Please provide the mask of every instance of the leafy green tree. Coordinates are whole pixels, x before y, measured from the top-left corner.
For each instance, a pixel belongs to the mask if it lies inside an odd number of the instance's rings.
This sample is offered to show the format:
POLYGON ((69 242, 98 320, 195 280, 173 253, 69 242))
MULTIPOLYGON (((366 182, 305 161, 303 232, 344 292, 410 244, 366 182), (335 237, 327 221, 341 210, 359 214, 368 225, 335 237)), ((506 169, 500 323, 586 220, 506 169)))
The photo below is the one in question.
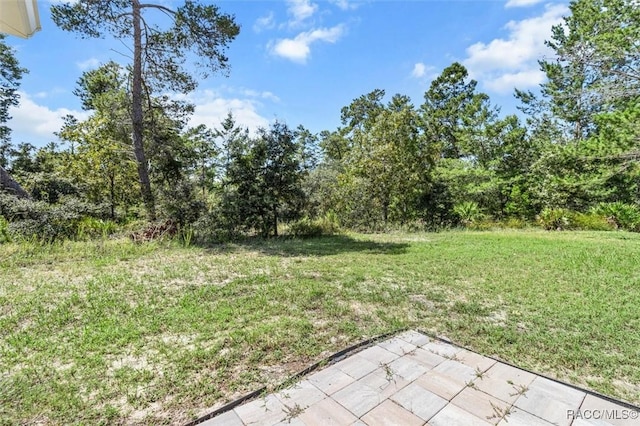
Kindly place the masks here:
POLYGON ((51 6, 53 21, 64 30, 78 32, 81 36, 97 38, 109 34, 115 38, 131 41, 133 56, 131 90, 131 109, 132 137, 141 192, 149 218, 154 219, 156 215, 154 197, 151 187, 144 144, 145 126, 143 107, 145 89, 149 97, 154 91, 165 90, 186 93, 196 88, 196 82, 192 75, 185 71, 183 66, 192 52, 198 59, 197 63, 212 71, 227 70, 229 60, 224 54, 225 47, 239 34, 239 28, 232 16, 220 12, 216 5, 203 5, 193 0, 187 0, 175 10, 171 9, 160 3, 143 3, 139 0, 88 0, 79 2, 58 4, 51 6), (149 11, 155 11, 171 19, 171 26, 165 30, 154 24, 148 15, 149 11))
POLYGON ((0 34, 0 188, 7 188, 14 194, 21 197, 28 197, 28 193, 12 178, 6 169, 9 165, 9 160, 13 151, 10 140, 11 128, 6 124, 10 118, 9 111, 9 107, 18 105, 19 99, 19 95, 17 91, 22 77, 28 70, 20 67, 15 55, 15 51, 4 42, 5 35, 0 34))
POLYGON ((415 216, 415 205, 421 190, 428 184, 434 157, 433 147, 427 141, 421 127, 420 116, 406 96, 396 95, 386 104, 381 103, 385 91, 377 90, 358 98, 342 110, 342 120, 345 127, 340 133, 326 134, 322 144, 325 150, 329 150, 329 158, 340 159, 342 170, 338 177, 342 194, 337 209, 342 212, 343 220, 346 224, 375 228, 380 223, 384 226, 391 222, 405 222, 415 216))
POLYGON ((468 79, 468 72, 464 66, 458 63, 453 63, 442 72, 431 84, 429 89, 424 96, 424 102, 421 108, 425 133, 434 143, 439 144, 442 158, 458 158, 474 156, 482 158, 483 145, 480 138, 485 126, 496 118, 497 112, 489 103, 489 97, 485 94, 476 92, 477 81, 468 79))
POLYGON ((291 130, 284 124, 276 122, 268 130, 260 129, 256 138, 234 140, 233 145, 229 148, 230 158, 223 195, 222 206, 226 221, 233 227, 238 227, 245 230, 257 229, 263 236, 278 235, 278 221, 283 220, 291 220, 299 216, 304 206, 304 193, 302 187, 303 179, 307 172, 305 165, 305 137, 300 137, 300 132, 291 130))
POLYGON ((15 55, 15 51, 4 42, 6 36, 0 33, 0 143, 6 143, 10 141, 10 136, 11 130, 7 125, 8 120, 11 118, 9 114, 9 108, 18 105, 19 99, 18 89, 23 75, 28 71, 20 67, 15 55))

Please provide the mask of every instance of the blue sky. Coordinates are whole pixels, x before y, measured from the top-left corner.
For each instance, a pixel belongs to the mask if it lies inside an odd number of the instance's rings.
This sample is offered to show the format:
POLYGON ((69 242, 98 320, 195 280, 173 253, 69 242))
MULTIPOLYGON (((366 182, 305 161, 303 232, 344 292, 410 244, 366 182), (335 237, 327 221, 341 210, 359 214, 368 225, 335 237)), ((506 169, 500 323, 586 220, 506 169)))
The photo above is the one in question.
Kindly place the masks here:
MULTIPOLYGON (((239 122, 253 129, 278 119, 294 127, 301 124, 313 131, 333 130, 340 125, 340 109, 357 97, 376 89, 384 89, 389 97, 395 93, 408 94, 416 105, 420 105, 432 79, 454 61, 462 62, 479 83, 479 89, 489 94, 493 103, 502 107, 503 114, 516 112, 512 88, 535 89, 544 80, 536 61, 550 54, 543 41, 549 38, 551 26, 559 23, 568 12, 566 1, 515 0, 475 1, 280 0, 268 1, 227 0, 216 2, 223 11, 234 14, 242 32, 228 48, 231 67, 229 77, 215 75, 200 83, 197 91, 186 96, 197 106, 191 123, 217 127, 228 111, 232 111, 239 122)), ((5 40, 16 49, 19 62, 30 71, 22 80, 20 105, 12 110, 13 143, 30 142, 40 146, 57 139, 52 133, 60 129, 63 115, 73 114, 80 118, 88 116, 72 92, 81 73, 109 60, 128 61, 121 53, 126 50, 120 42, 111 40, 80 39, 75 34, 60 31, 50 19, 50 1, 39 0, 42 30, 26 41, 12 36, 5 40)), ((167 6, 176 5, 177 1, 159 0, 167 6)))

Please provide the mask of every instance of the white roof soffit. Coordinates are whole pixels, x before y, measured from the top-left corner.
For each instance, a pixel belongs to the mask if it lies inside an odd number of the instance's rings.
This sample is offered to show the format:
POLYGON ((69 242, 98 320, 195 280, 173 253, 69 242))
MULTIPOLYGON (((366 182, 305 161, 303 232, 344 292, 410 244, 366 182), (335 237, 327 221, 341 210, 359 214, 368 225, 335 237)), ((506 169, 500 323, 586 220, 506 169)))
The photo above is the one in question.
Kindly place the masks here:
POLYGON ((37 0, 0 0, 0 32, 10 34, 24 38, 28 38, 41 29, 39 15, 37 5, 37 0))

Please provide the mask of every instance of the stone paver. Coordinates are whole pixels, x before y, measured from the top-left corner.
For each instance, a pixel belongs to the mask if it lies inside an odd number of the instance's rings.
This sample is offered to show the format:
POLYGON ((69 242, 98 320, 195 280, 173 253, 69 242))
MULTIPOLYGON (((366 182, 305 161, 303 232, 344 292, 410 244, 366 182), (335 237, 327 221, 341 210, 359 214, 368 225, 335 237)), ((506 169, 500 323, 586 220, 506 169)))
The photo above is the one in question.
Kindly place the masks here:
POLYGON ((302 379, 293 386, 246 403, 202 423, 207 426, 288 425, 358 425, 362 426, 393 425, 465 426, 469 425, 532 426, 564 425, 571 426, 628 426, 640 424, 637 411, 561 383, 556 382, 414 331, 407 331, 353 354, 302 379))
POLYGON ((345 408, 331 398, 327 398, 311 406, 298 416, 299 419, 306 424, 311 425, 349 425, 357 421, 359 419, 345 408))
POLYGON ((395 425, 418 426, 423 425, 424 421, 419 417, 389 400, 385 400, 384 402, 362 417, 362 421, 369 426, 397 426, 395 425))
POLYGON ((478 417, 473 415, 467 411, 452 404, 449 404, 431 419, 429 421, 429 425, 434 426, 463 426, 467 425, 474 426, 488 426, 492 424, 478 417))
POLYGON ((333 395, 333 399, 342 405, 358 417, 360 417, 381 403, 380 397, 378 391, 373 388, 358 381, 344 388, 333 395))
POLYGON ((578 410, 582 403, 586 395, 584 392, 578 391, 568 386, 557 383, 542 377, 537 377, 531 384, 526 392, 518 397, 514 404, 516 407, 534 415, 559 425, 570 425, 572 420, 567 413, 578 410))
POLYGON ((449 403, 448 401, 429 391, 414 382, 401 390, 391 397, 392 400, 419 417, 426 421, 430 419, 449 403))

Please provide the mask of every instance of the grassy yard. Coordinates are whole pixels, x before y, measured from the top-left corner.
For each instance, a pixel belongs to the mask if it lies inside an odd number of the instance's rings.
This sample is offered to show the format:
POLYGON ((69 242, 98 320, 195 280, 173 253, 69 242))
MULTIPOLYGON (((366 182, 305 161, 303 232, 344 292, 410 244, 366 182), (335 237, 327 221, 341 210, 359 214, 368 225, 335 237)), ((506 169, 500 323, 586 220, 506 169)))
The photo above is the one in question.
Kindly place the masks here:
POLYGON ((563 233, 535 231, 453 232, 430 234, 350 235, 319 239, 254 242, 209 248, 181 247, 174 244, 135 245, 125 240, 66 244, 60 246, 0 245, 0 424, 114 424, 182 424, 221 404, 264 385, 275 385, 303 367, 360 340, 403 327, 412 327, 445 336, 476 351, 638 404, 640 400, 640 235, 618 232, 563 233))

